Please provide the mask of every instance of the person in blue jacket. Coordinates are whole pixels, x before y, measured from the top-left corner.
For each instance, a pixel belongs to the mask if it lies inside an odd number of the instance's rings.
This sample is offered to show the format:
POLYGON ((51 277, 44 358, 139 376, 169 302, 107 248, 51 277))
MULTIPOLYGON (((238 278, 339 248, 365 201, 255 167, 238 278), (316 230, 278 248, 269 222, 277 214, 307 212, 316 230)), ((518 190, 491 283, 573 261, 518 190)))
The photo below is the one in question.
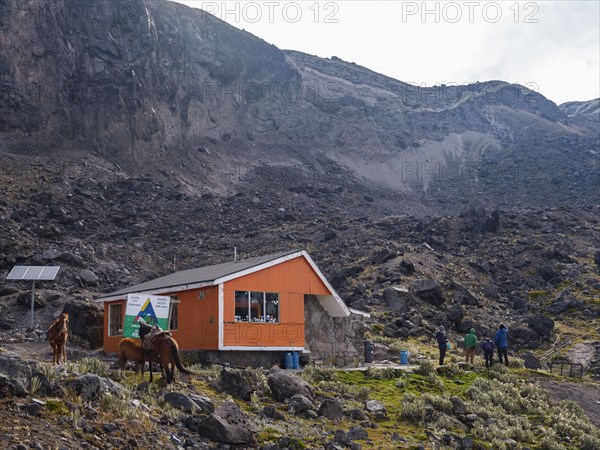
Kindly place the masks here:
POLYGON ((499 360, 500 364, 504 363, 503 362, 503 358, 506 366, 509 365, 507 353, 508 347, 508 336, 507 338, 508 331, 507 327, 503 324, 501 324, 498 330, 495 335, 495 344, 498 350, 499 360))
POLYGON ((448 339, 446 333, 445 326, 440 326, 436 334, 436 339, 438 344, 439 352, 439 364, 444 366, 444 359, 446 354, 447 348, 448 339))

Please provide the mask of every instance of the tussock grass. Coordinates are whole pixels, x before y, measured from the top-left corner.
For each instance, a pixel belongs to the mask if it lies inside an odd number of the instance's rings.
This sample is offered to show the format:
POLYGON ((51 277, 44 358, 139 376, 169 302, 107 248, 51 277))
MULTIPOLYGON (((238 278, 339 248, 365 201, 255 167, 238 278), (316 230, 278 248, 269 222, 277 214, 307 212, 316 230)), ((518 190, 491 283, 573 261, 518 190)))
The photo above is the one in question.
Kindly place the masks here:
POLYGON ((74 363, 75 371, 79 373, 92 373, 102 377, 109 377, 111 374, 111 372, 108 368, 107 364, 100 360, 96 358, 84 358, 74 363))
POLYGON ((397 377, 397 370, 391 367, 368 367, 365 373, 369 378, 378 379, 392 379, 397 377))
POLYGON ((48 381, 52 383, 57 381, 60 379, 60 375, 56 368, 57 366, 47 363, 39 363, 37 366, 39 371, 43 374, 48 381))
POLYGON ((419 363, 418 367, 414 370, 414 372, 421 375, 428 376, 431 374, 436 374, 436 371, 434 363, 430 360, 428 359, 424 359, 419 362, 419 363))

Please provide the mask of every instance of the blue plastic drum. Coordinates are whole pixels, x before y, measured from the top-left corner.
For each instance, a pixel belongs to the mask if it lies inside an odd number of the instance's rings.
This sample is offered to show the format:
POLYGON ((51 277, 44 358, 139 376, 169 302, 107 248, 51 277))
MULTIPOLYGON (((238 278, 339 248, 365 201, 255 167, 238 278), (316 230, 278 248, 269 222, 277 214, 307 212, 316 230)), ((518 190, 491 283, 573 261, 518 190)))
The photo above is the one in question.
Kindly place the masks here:
POLYGON ((284 362, 284 368, 287 369, 293 369, 294 364, 293 361, 293 357, 292 352, 287 352, 285 353, 284 362))
POLYGON ((400 363, 403 364, 408 364, 408 355, 409 357, 408 351, 404 350, 403 349, 400 353, 400 363))

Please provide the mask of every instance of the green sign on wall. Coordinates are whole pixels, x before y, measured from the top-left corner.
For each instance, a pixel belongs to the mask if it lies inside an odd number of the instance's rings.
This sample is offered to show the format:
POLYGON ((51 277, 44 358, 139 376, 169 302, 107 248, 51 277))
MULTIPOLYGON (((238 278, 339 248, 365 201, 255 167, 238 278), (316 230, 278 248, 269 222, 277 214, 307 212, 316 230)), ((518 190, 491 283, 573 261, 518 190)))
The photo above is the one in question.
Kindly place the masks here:
POLYGON ((128 294, 123 335, 125 337, 139 337, 139 325, 140 319, 151 326, 158 325, 162 330, 167 330, 169 326, 169 314, 171 297, 155 296, 140 294, 128 294))

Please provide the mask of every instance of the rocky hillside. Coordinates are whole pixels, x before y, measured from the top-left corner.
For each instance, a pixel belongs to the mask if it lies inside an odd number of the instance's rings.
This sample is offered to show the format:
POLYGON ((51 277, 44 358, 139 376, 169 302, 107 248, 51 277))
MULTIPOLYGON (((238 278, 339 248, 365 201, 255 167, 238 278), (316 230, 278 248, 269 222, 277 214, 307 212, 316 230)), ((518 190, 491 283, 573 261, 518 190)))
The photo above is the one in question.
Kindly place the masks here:
POLYGON ((463 86, 417 88, 336 58, 322 59, 295 52, 284 52, 197 9, 162 0, 134 0, 123 4, 97 0, 87 9, 67 0, 49 2, 6 0, 0 25, 0 151, 46 157, 72 152, 75 158, 92 154, 133 174, 165 171, 171 180, 194 194, 233 192, 229 173, 244 174, 281 168, 295 169, 309 177, 322 174, 334 162, 365 188, 390 190, 400 195, 403 212, 453 212, 465 205, 502 208, 594 203, 599 196, 598 130, 589 124, 598 120, 597 108, 585 114, 585 120, 524 87, 495 81, 463 86))
MULTIPOLYGON (((240 192, 229 197, 189 196, 169 184, 169 178, 132 178, 101 165, 98 158, 87 158, 81 166, 27 166, 29 170, 5 175, 0 204, 0 269, 2 280, 14 264, 56 264, 64 268, 58 282, 40 286, 37 312, 40 330, 68 303, 70 308, 99 294, 175 271, 232 260, 234 246, 242 258, 288 249, 307 249, 349 305, 373 313, 368 332, 389 347, 392 339, 430 339, 437 325, 445 323, 457 339, 473 326, 481 334, 490 333, 503 321, 512 329, 512 349, 517 353, 533 349, 540 358, 555 344, 547 359, 562 354, 600 374, 599 335, 589 318, 598 317, 600 289, 600 230, 598 205, 585 211, 567 207, 521 211, 472 209, 456 216, 420 218, 408 215, 385 215, 376 210, 372 197, 342 169, 334 167, 320 180, 284 176, 276 189, 259 178, 239 180, 240 192), (581 352, 569 352, 579 344, 581 352)), ((0 292, 2 328, 10 334, 28 326, 29 285, 3 282, 0 292)), ((95 322, 85 320, 73 333, 97 345, 97 339, 82 332, 95 322)))

